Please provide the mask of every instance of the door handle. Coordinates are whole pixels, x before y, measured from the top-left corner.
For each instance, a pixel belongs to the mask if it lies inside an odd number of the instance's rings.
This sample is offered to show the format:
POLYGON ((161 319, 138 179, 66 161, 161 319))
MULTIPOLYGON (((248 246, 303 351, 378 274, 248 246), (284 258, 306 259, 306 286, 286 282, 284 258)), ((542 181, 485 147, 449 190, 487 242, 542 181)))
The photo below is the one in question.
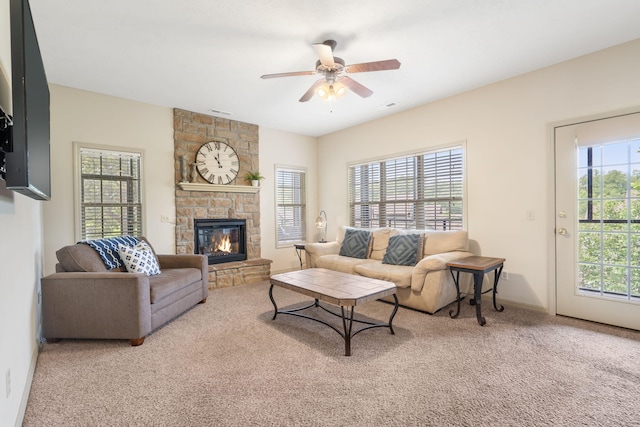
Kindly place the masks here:
POLYGON ((556 228, 556 233, 563 236, 568 234, 568 233, 567 229, 563 228, 558 228, 557 230, 556 228))

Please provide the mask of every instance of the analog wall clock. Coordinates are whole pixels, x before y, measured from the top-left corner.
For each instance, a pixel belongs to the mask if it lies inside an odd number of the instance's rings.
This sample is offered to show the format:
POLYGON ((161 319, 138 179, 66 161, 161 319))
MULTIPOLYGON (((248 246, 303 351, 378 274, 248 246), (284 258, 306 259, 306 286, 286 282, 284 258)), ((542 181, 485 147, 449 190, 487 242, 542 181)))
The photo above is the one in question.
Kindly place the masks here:
POLYGON ((224 142, 212 141, 204 144, 199 148, 196 154, 195 163, 199 174, 208 182, 214 184, 228 184, 236 178, 239 170, 239 160, 237 154, 234 149, 224 142))

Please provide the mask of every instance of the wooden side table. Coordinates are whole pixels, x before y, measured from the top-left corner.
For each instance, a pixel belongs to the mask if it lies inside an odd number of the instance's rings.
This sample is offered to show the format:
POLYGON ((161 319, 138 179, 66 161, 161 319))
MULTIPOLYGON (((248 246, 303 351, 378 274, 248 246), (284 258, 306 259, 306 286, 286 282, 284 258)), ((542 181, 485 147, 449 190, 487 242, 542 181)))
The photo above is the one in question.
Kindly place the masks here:
POLYGON ((473 274, 474 278, 474 298, 470 300, 470 304, 476 306, 476 315, 478 323, 482 326, 486 325, 486 320, 481 314, 481 306, 482 286, 484 275, 494 270, 494 283, 492 288, 493 294, 493 306, 496 311, 501 312, 505 309, 503 306, 498 307, 496 303, 496 296, 498 283, 503 267, 505 260, 504 258, 497 258, 477 256, 471 256, 446 264, 449 268, 455 284, 457 293, 457 311, 450 310, 449 314, 451 318, 456 318, 460 312, 460 299, 459 276, 460 272, 465 272, 473 274))

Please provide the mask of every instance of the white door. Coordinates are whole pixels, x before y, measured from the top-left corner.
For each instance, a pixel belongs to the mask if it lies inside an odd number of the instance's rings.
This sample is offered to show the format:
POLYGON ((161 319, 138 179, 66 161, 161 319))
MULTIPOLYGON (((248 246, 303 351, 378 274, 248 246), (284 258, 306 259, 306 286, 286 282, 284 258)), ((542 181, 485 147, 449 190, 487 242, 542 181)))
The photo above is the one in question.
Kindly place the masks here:
POLYGON ((556 314, 640 330, 640 113, 638 113, 555 128, 556 188, 556 314))

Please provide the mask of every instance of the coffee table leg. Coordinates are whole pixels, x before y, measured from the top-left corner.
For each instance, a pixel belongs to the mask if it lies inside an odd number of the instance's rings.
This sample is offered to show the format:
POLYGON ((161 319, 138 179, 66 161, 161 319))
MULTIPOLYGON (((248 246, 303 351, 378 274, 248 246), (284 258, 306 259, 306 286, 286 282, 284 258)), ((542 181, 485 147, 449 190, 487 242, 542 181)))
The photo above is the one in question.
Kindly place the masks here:
POLYGON ((399 304, 398 299, 396 294, 393 294, 394 299, 395 301, 395 305, 392 313, 389 319, 388 325, 390 329, 391 334, 395 334, 392 324, 393 319, 396 314, 397 313, 399 304))
POLYGON ((275 301, 273 297, 272 293, 274 286, 272 283, 269 290, 269 297, 274 307, 274 314, 272 319, 273 321, 276 317, 278 313, 278 309, 275 301))
POLYGON ((342 319, 343 323, 345 344, 345 356, 351 356, 351 342, 353 321, 354 311, 355 306, 350 308, 348 307, 346 308, 347 316, 345 316, 345 307, 341 306, 342 319))

